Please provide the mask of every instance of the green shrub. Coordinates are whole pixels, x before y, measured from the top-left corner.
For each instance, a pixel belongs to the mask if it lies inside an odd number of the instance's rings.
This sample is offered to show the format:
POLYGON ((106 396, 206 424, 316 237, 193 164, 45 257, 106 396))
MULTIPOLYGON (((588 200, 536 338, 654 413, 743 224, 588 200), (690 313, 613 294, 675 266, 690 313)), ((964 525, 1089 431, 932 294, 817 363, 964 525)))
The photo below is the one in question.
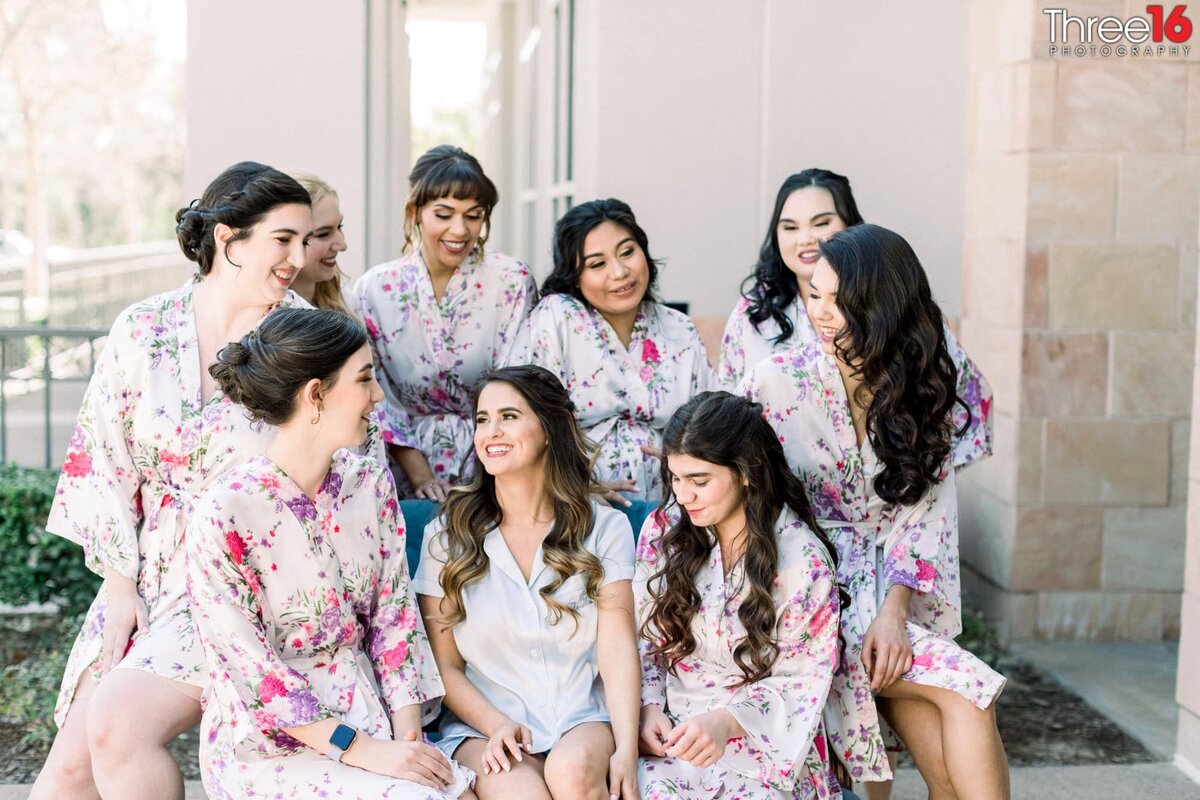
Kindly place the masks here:
POLYGON ((963 609, 962 616, 962 631, 956 640, 958 644, 996 669, 1005 651, 1001 646, 994 630, 983 615, 970 609, 963 609))
POLYGON ((101 578, 86 567, 82 547, 45 531, 46 520, 51 506, 59 471, 29 468, 8 464, 0 467, 0 550, 6 557, 0 561, 0 602, 15 605, 51 602, 58 604, 67 616, 73 616, 87 609, 99 588, 101 578))
POLYGON ((0 722, 23 730, 21 745, 44 750, 49 747, 57 730, 53 720, 53 712, 63 674, 72 644, 83 622, 83 615, 65 617, 31 642, 28 657, 20 663, 4 667, 0 675, 0 722))

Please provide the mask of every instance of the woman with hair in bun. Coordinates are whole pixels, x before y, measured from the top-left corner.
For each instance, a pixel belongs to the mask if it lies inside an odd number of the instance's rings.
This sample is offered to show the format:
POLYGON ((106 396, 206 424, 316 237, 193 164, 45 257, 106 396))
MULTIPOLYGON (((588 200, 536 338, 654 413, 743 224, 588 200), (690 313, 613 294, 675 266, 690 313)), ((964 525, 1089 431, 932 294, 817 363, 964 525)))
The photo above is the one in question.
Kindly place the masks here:
POLYGON ((806 487, 819 523, 838 549, 838 580, 849 592, 850 605, 840 619, 844 649, 824 716, 833 750, 854 780, 877 782, 891 778, 880 725, 885 720, 910 750, 933 799, 1001 800, 1009 796, 1007 764, 996 724, 994 703, 1006 680, 953 641, 961 629, 957 507, 952 457, 954 434, 951 411, 957 399, 955 366, 947 348, 942 317, 918 259, 903 237, 877 226, 861 223, 822 242, 807 290, 807 313, 819 338, 758 363, 745 378, 747 397, 762 404, 791 464, 806 487))
POLYGON ((788 469, 781 446, 758 405, 725 392, 706 392, 687 402, 672 416, 663 436, 665 507, 648 521, 640 539, 634 590, 638 612, 643 669, 640 743, 647 756, 640 764, 639 781, 644 800, 708 800, 717 796, 745 800, 824 800, 841 796, 826 750, 821 716, 838 658, 839 592, 836 581, 834 548, 815 522, 802 484, 788 469))
POLYGON ((458 147, 441 144, 418 158, 409 176, 410 190, 404 212, 405 256, 370 269, 356 284, 357 310, 369 330, 386 398, 385 442, 399 470, 396 474, 400 495, 442 503, 449 488, 458 481, 472 448, 471 393, 484 373, 508 361, 536 295, 536 286, 528 266, 504 254, 484 250, 499 193, 476 159, 458 147))
POLYGON ((529 319, 530 362, 546 367, 562 381, 573 398, 583 432, 600 446, 597 474, 608 490, 607 498, 619 507, 631 506, 630 498, 640 503, 629 511, 636 526, 663 494, 657 455, 663 429, 675 410, 694 395, 711 387, 712 372, 700 337, 689 317, 657 301, 655 294, 658 265, 649 253, 648 238, 629 205, 614 198, 574 205, 556 224, 554 239, 554 269, 542 284, 543 297, 529 319))
POLYGON ((352 453, 365 439, 371 410, 382 399, 365 328, 349 315, 328 309, 285 309, 272 314, 253 332, 224 348, 210 371, 225 394, 243 405, 253 420, 278 429, 266 452, 229 471, 197 501, 187 535, 189 584, 199 636, 212 677, 202 722, 201 762, 207 795, 218 800, 312 798, 333 790, 341 798, 411 800, 473 798, 470 773, 421 739, 422 707, 431 719, 443 690, 408 579, 403 528, 391 474, 375 460, 352 453))
POLYGON ((199 699, 207 678, 186 598, 183 537, 194 499, 224 471, 263 451, 275 432, 246 418, 244 409, 222 393, 207 370, 221 347, 253 330, 272 309, 304 303, 288 289, 305 263, 305 242, 312 224, 308 193, 289 176, 262 164, 239 162, 220 174, 199 199, 177 213, 177 235, 184 254, 198 264, 197 274, 181 288, 134 304, 118 316, 96 365, 70 445, 46 528, 83 546, 88 566, 105 578, 72 649, 54 715, 60 728, 31 797, 183 798, 183 779, 165 744, 200 720, 199 699))
MULTIPOLYGON (((722 387, 733 392, 747 371, 763 359, 816 339, 814 328, 805 311, 804 296, 819 254, 819 244, 841 230, 864 223, 847 178, 825 169, 811 168, 788 177, 778 191, 772 215, 755 267, 743 286, 743 294, 726 324, 717 374, 722 387)), ((956 391, 963 402, 952 409, 955 431, 952 460, 956 469, 986 457, 992 453, 991 387, 948 327, 944 327, 945 343, 956 368, 956 391)))
POLYGON ((633 617, 634 538, 626 516, 593 500, 595 485, 590 463, 595 447, 579 430, 568 395, 552 373, 534 365, 500 368, 485 378, 474 405, 474 445, 469 483, 452 489, 437 520, 429 524, 414 583, 446 691, 439 748, 480 775, 475 789, 482 800, 636 800, 638 663, 633 617))

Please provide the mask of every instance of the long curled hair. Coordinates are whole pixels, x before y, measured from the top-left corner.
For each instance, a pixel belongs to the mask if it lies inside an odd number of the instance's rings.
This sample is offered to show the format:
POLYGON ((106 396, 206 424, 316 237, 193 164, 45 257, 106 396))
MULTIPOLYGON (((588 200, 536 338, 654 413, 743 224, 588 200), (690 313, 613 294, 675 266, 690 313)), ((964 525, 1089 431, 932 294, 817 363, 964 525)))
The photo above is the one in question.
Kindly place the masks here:
POLYGON ((483 209, 483 225, 473 253, 479 258, 483 257, 485 244, 489 235, 491 214, 499 199, 499 193, 493 181, 485 174, 479 161, 460 147, 444 144, 432 148, 417 159, 408 177, 410 190, 405 206, 404 235, 404 252, 409 252, 414 245, 419 247, 419 213, 429 203, 442 197, 452 197, 458 200, 475 200, 483 209))
MULTIPOLYGON (((487 375, 479 384, 479 390, 499 381, 512 386, 525 400, 540 423, 547 440, 544 483, 553 507, 554 523, 542 543, 544 563, 554 572, 554 578, 539 590, 554 625, 567 613, 578 625, 579 611, 558 601, 553 595, 572 575, 583 574, 588 599, 596 600, 604 573, 599 558, 583 546, 594 527, 595 515, 591 495, 602 490, 591 474, 598 448, 580 431, 568 393, 554 374, 537 365, 500 367, 487 375)), ((472 451, 469 483, 451 490, 442 508, 443 532, 447 547, 447 558, 438 580, 451 607, 439 620, 449 628, 467 619, 462 594, 465 586, 484 577, 490 566, 483 542, 490 531, 503 522, 503 511, 497 500, 496 479, 485 470, 477 450, 472 451)), ((475 408, 478 412, 479 393, 475 396, 475 408)))
POLYGON ((888 229, 865 223, 838 233, 818 246, 822 256, 838 276, 837 303, 846 323, 833 342, 839 358, 862 378, 853 401, 867 408, 866 429, 875 452, 884 466, 873 482, 877 493, 887 502, 913 504, 938 480, 952 446, 953 426, 951 415, 955 403, 967 406, 956 393, 956 369, 947 349, 941 310, 933 298, 924 269, 906 240, 888 229))
POLYGON ((831 193, 836 212, 846 227, 858 225, 864 221, 858 209, 847 178, 839 174, 821 168, 810 168, 789 176, 778 190, 771 219, 752 273, 743 281, 742 294, 749 302, 748 317, 755 327, 769 318, 774 319, 781 333, 772 342, 779 344, 790 340, 794 332, 794 326, 786 310, 797 298, 799 289, 796 277, 784 262, 779 248, 777 230, 786 201, 795 191, 809 187, 823 188, 831 193))
MULTIPOLYGON (((668 458, 671 454, 685 455, 732 470, 739 488, 745 483, 743 500, 746 525, 743 561, 746 596, 737 613, 747 635, 734 646, 733 659, 742 673, 742 685, 753 683, 769 675, 781 651, 776 636, 776 603, 772 593, 781 558, 775 525, 787 507, 817 535, 836 568, 836 550, 816 522, 802 483, 788 467, 781 444, 762 414, 762 405, 724 391, 702 392, 679 408, 670 419, 663 436, 662 474, 664 486, 672 486, 668 458)), ((717 542, 714 532, 694 526, 686 512, 679 511, 678 519, 660 539, 661 567, 647 581, 652 605, 639 634, 655 644, 649 655, 660 658, 669 670, 695 651, 697 644, 691 624, 702 600, 695 581, 717 542)), ((668 488, 660 514, 679 504, 673 490, 668 488)), ((842 593, 843 609, 849 598, 842 593)))
POLYGON ((638 222, 630 206, 621 200, 610 198, 590 201, 572 207, 556 222, 553 240, 553 268, 541 286, 541 296, 557 293, 573 296, 587 307, 591 307, 579 287, 579 281, 584 268, 584 252, 587 233, 608 220, 628 231, 643 252, 648 268, 648 282, 643 301, 656 301, 655 291, 659 265, 650 254, 647 234, 638 222))
POLYGON ((227 261, 229 245, 251 236, 254 225, 276 207, 289 204, 311 205, 308 193, 290 176, 269 166, 246 160, 228 167, 207 186, 201 198, 193 199, 188 206, 179 209, 175 215, 177 240, 184 255, 199 265, 198 274, 202 279, 211 272, 216 255, 215 226, 224 223, 234 230, 233 236, 224 244, 223 252, 227 261))

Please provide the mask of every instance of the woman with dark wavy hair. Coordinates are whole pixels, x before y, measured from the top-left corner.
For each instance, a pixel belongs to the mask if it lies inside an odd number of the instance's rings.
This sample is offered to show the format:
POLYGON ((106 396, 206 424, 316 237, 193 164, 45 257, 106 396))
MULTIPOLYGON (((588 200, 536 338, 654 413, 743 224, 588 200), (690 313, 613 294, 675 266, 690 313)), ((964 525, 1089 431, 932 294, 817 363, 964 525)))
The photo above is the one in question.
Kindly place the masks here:
POLYGON ((530 362, 546 367, 561 380, 574 400, 580 425, 600 449, 597 474, 608 490, 609 501, 628 507, 631 499, 656 503, 662 495, 658 451, 662 431, 675 410, 694 394, 710 388, 711 373, 704 346, 689 317, 658 302, 655 294, 658 266, 649 251, 648 238, 628 204, 615 199, 589 201, 573 207, 557 222, 554 238, 554 269, 542 284, 543 297, 530 316, 530 362))
MULTIPOLYGON (((805 310, 804 295, 819 255, 819 244, 838 232, 863 223, 848 178, 825 169, 811 168, 787 177, 778 191, 773 212, 753 273, 743 282, 743 294, 727 321, 717 373, 721 386, 733 392, 747 371, 761 360, 817 337, 805 310)), ((960 345, 952 331, 944 327, 946 343, 957 372, 957 393, 964 403, 951 409, 956 430, 952 459, 955 467, 962 467, 992 454, 991 389, 981 372, 960 345)))
POLYGON ((648 756, 640 763, 639 782, 644 798, 682 800, 734 797, 744 800, 792 800, 841 797, 825 749, 821 714, 837 663, 839 599, 833 546, 816 525, 801 482, 789 471, 781 445, 757 404, 725 392, 706 392, 684 404, 671 418, 663 437, 665 508, 648 520, 640 540, 634 583, 643 665, 640 745, 648 756))
POLYGON ((991 800, 1009 797, 1007 764, 995 721, 994 702, 1006 680, 952 640, 961 631, 957 509, 952 462, 953 428, 949 412, 956 401, 955 368, 946 346, 942 317, 919 261, 903 237, 883 228, 862 223, 820 244, 820 256, 808 285, 807 311, 819 339, 761 362, 745 377, 746 395, 764 406, 766 417, 778 434, 789 462, 804 483, 819 522, 838 549, 838 578, 850 595, 850 608, 842 615, 843 659, 833 685, 825 717, 833 749, 854 779, 873 783, 891 778, 881 733, 879 714, 909 747, 933 799, 970 797, 991 800))
POLYGON ((88 567, 105 578, 68 659, 55 712, 60 729, 31 795, 34 799, 66 797, 183 798, 183 777, 165 745, 200 720, 200 696, 208 680, 187 601, 182 539, 195 499, 226 470, 265 450, 275 429, 249 422, 242 407, 223 393, 207 371, 221 347, 249 332, 278 306, 306 305, 289 287, 305 263, 305 243, 312 226, 309 196, 298 183, 275 168, 243 161, 222 171, 196 200, 176 213, 176 234, 184 256, 197 264, 194 276, 180 288, 136 303, 117 316, 89 383, 46 527, 83 546, 88 567))
POLYGON ((424 552, 414 582, 446 692, 440 749, 479 774, 476 790, 480 798, 579 799, 636 798, 638 675, 631 583, 634 561, 633 535, 625 515, 593 501, 592 459, 596 450, 578 428, 570 400, 559 381, 544 368, 526 365, 498 369, 485 379, 474 406, 474 465, 467 483, 451 490, 439 517, 426 530, 424 552))

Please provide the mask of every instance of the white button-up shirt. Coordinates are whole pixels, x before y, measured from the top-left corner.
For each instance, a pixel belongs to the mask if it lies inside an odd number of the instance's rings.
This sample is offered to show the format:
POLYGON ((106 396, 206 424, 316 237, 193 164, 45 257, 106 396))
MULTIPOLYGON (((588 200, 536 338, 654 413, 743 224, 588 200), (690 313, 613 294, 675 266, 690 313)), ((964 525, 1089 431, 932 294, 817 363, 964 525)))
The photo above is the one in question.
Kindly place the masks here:
MULTIPOLYGON (((553 580, 554 572, 545 565, 540 545, 534 555, 530 580, 526 582, 498 527, 485 534, 484 549, 489 561, 488 573, 462 590, 466 619, 452 630, 468 678, 498 711, 532 731, 534 752, 549 751, 563 734, 581 723, 609 720, 596 658, 597 614, 595 602, 587 598, 584 576, 580 573, 566 580, 553 597, 579 612, 578 627, 567 613, 555 624, 549 624, 549 612, 539 589, 553 580)), ((604 573, 600 584, 632 579, 635 560, 634 538, 625 514, 602 505, 595 505, 595 524, 583 546, 600 558, 604 573)), ((446 560, 447 549, 439 518, 426 528, 422 556, 413 583, 416 593, 433 597, 445 596, 438 579, 446 560)), ((445 710, 438 746, 449 756, 466 737, 488 738, 445 710)))

